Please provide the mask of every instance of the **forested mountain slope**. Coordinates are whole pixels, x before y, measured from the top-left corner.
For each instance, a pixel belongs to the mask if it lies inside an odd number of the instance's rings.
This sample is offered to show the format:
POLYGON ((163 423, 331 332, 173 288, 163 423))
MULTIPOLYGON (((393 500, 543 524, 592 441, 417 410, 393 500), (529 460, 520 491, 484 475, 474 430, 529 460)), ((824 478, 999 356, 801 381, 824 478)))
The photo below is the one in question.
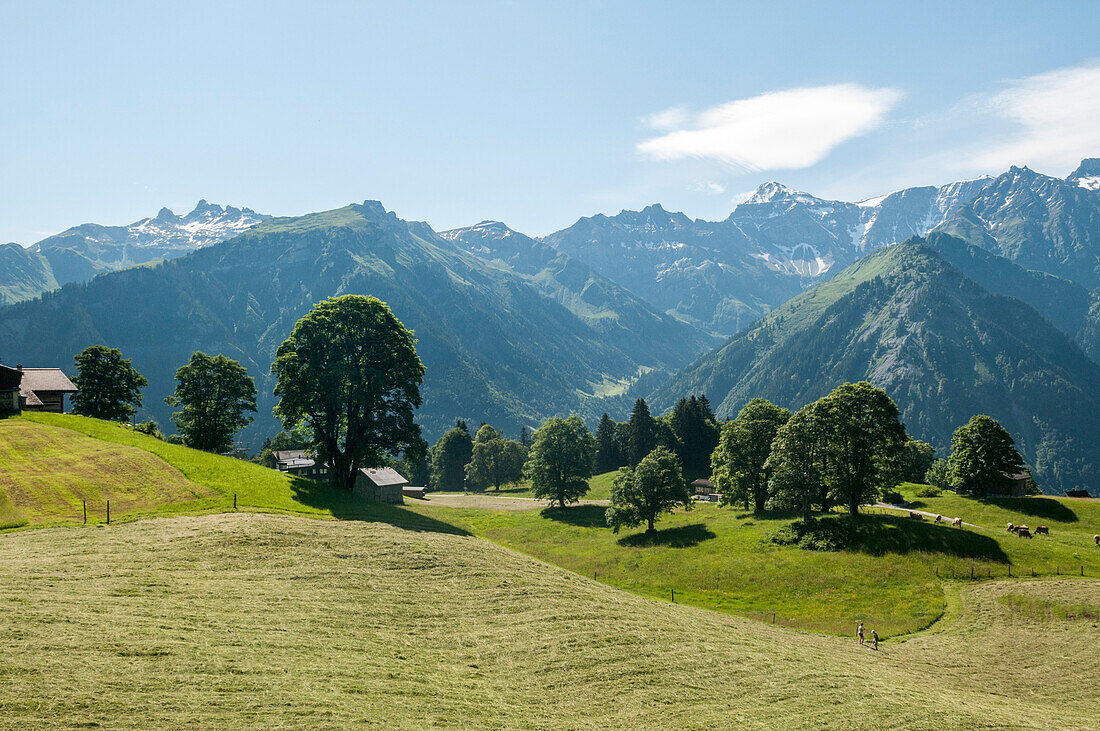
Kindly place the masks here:
POLYGON ((656 407, 669 408, 682 394, 706 392, 720 417, 731 418, 749 398, 761 396, 793 409, 820 397, 845 381, 868 380, 884 389, 897 401, 909 432, 945 451, 953 430, 978 412, 997 418, 1013 435, 1042 487, 1050 491, 1080 486, 1095 490, 1100 484, 1093 466, 1100 463, 1100 368, 1066 335, 1024 302, 989 292, 947 262, 919 239, 872 253, 838 275, 790 301, 716 351, 700 359, 651 395, 656 407))
POLYGON ((97 342, 120 348, 149 379, 142 416, 152 416, 165 425, 170 411, 162 402, 172 389, 175 370, 196 350, 223 354, 241 361, 256 380, 260 396, 257 424, 244 433, 249 444, 276 430, 269 370, 275 351, 297 321, 315 303, 330 296, 352 293, 375 295, 385 301, 418 338, 418 352, 428 368, 419 419, 432 437, 458 417, 490 422, 510 433, 550 415, 572 411, 595 417, 606 406, 597 396, 624 390, 641 371, 676 369, 709 345, 698 331, 633 303, 631 311, 647 323, 629 326, 661 332, 666 342, 641 346, 644 340, 609 336, 596 319, 581 317, 526 276, 471 256, 421 223, 401 221, 375 201, 326 212, 268 221, 229 241, 156 266, 110 273, 85 284, 72 284, 39 300, 0 308, 0 342, 4 359, 71 368, 73 355, 97 342))

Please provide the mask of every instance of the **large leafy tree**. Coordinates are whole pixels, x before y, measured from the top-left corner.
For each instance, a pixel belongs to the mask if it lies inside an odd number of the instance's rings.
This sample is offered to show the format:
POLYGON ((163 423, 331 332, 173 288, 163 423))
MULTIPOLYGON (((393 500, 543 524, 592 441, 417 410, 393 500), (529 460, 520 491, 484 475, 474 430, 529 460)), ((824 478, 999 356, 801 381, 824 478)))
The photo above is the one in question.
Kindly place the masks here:
POLYGON ((86 347, 75 359, 78 372, 73 380, 79 391, 72 396, 73 413, 105 420, 120 421, 131 419, 142 404, 141 389, 148 385, 147 379, 133 367, 130 359, 123 358, 120 350, 100 345, 86 347))
POLYGON ((686 475, 694 477, 710 474, 711 456, 718 444, 719 438, 719 427, 705 395, 697 398, 694 394, 687 398, 681 398, 669 416, 669 423, 675 436, 676 450, 686 475))
POLYGON ((896 485, 898 480, 898 462, 906 440, 905 430, 899 419, 899 409, 886 392, 865 382, 843 384, 822 399, 819 406, 827 434, 826 477, 831 491, 839 501, 847 502, 851 516, 857 515, 860 504, 877 496, 880 490, 896 485))
POLYGON ((334 483, 351 490, 360 468, 385 466, 400 454, 413 461, 423 458, 426 447, 413 413, 421 403, 420 391, 425 369, 417 354, 413 334, 403 326, 386 305, 375 297, 347 295, 322 301, 298 321, 287 340, 278 348, 272 370, 278 379, 274 394, 281 399, 274 410, 288 430, 304 424, 311 436, 312 445, 320 460, 332 467, 334 483))
POLYGON ((994 418, 984 415, 975 415, 964 425, 955 430, 952 439, 952 451, 948 461, 947 477, 951 485, 958 491, 982 497, 997 488, 1004 488, 1011 484, 1013 475, 1024 471, 1024 462, 1008 432, 994 418))
POLYGON ((655 523, 661 514, 669 512, 678 506, 691 507, 691 499, 678 457, 665 447, 657 447, 634 468, 625 467, 620 470, 613 484, 610 499, 610 505, 605 514, 607 523, 617 532, 622 527, 632 527, 646 522, 648 534, 655 531, 655 523))
POLYGON ((827 439, 826 428, 818 401, 804 407, 791 416, 777 431, 765 468, 771 475, 769 486, 770 499, 775 505, 795 507, 801 510, 803 521, 809 523, 812 519, 812 507, 815 501, 820 501, 826 463, 825 454, 827 439))
POLYGON ((899 461, 900 476, 903 481, 918 483, 923 482, 926 474, 931 466, 935 457, 935 450, 933 446, 921 440, 909 439, 904 446, 899 461))
POLYGON ((547 420, 535 433, 532 446, 524 470, 525 476, 530 479, 535 497, 555 501, 562 509, 570 502, 576 502, 589 491, 588 481, 593 473, 596 445, 595 440, 579 416, 574 415, 564 419, 556 417, 547 420))
POLYGON ((612 471, 624 465, 622 455, 616 432, 616 424, 605 412, 601 418, 597 428, 595 436, 597 447, 595 462, 595 472, 600 474, 612 471))
POLYGON ((637 398, 626 428, 626 461, 631 466, 635 466, 658 445, 658 426, 644 399, 637 398))
POLYGON ((743 499, 747 510, 751 499, 755 512, 764 512, 768 496, 768 487, 771 471, 768 461, 774 439, 779 429, 790 417, 790 411, 761 398, 754 398, 743 407, 734 420, 724 425, 721 432, 718 449, 713 453, 712 470, 723 490, 723 501, 728 504, 743 499))
POLYGON ((522 478, 523 468, 527 455, 527 450, 519 442, 505 438, 500 432, 488 425, 484 425, 478 431, 474 439, 471 459, 466 468, 467 484, 475 489, 482 490, 492 486, 499 491, 502 485, 515 482, 522 478))
POLYGON ((473 443, 465 422, 460 420, 433 445, 430 456, 431 471, 431 484, 434 490, 460 491, 466 489, 466 467, 472 458, 473 443))
POLYGON ((188 446, 210 452, 224 453, 232 449, 234 435, 254 420, 247 413, 256 411, 256 388, 253 380, 241 364, 221 354, 212 357, 199 351, 193 353, 188 363, 176 371, 177 382, 173 395, 165 399, 167 404, 181 408, 171 418, 188 446))

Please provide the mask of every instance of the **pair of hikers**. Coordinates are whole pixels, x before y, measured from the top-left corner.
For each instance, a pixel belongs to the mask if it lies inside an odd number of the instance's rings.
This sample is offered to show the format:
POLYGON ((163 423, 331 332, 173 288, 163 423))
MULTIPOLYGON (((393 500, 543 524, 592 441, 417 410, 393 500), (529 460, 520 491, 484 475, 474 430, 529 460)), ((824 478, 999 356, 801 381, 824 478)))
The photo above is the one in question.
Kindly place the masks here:
MULTIPOLYGON (((864 634, 864 625, 861 620, 858 627, 857 632, 860 646, 863 646, 865 641, 864 634)), ((872 648, 877 651, 878 648, 878 638, 877 631, 872 629, 871 631, 872 637, 872 648)))

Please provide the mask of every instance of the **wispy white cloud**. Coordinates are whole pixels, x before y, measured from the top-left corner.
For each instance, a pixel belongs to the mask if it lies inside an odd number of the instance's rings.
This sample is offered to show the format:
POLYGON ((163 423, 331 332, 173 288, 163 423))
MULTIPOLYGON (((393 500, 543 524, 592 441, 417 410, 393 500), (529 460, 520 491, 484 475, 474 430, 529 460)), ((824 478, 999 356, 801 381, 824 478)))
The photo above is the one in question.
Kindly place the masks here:
POLYGON ((994 141, 961 158, 961 164, 986 169, 1001 169, 1014 164, 1027 164, 1036 168, 1055 169, 1075 166, 1083 157, 1100 155, 1100 61, 1093 61, 1083 65, 1060 69, 1008 82, 1007 87, 999 91, 971 100, 972 109, 1012 123, 1011 131, 992 135, 994 141))
POLYGON ((689 113, 682 107, 672 107, 644 117, 642 121, 645 125, 655 130, 662 131, 673 130, 686 124, 689 119, 689 113))
POLYGON ((693 115, 677 107, 653 115, 646 120, 651 127, 669 131, 641 142, 636 147, 644 154, 660 160, 691 158, 713 159, 750 170, 775 170, 804 168, 816 164, 838 145, 877 127, 902 95, 890 88, 872 89, 854 83, 776 91, 719 105, 693 115))
POLYGON ((713 195, 723 194, 726 190, 726 186, 720 183, 711 181, 709 182, 700 182, 695 184, 692 188, 693 191, 713 195))

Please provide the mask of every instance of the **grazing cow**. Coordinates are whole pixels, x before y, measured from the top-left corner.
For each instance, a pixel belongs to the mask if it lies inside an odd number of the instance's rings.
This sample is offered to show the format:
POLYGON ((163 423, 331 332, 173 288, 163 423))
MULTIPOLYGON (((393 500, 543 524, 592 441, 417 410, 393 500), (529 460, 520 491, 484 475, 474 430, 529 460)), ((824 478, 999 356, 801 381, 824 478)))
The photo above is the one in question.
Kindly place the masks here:
POLYGON ((910 512, 909 515, 910 518, 916 520, 923 520, 923 516, 920 513, 910 512))
POLYGON ((963 523, 961 517, 957 517, 952 520, 952 525, 958 527, 962 527, 963 523))
POLYGON ((1047 526, 1037 526, 1034 532, 1035 535, 1044 534, 1049 535, 1049 530, 1047 526))
POLYGON ((935 522, 937 523, 941 522, 942 518, 942 515, 937 514, 935 518, 935 522))
POLYGON ((1017 535, 1022 538, 1026 538, 1031 539, 1032 535, 1026 526, 1020 526, 1017 531, 1017 535))
POLYGON ((1093 537, 1094 543, 1098 546, 1100 546, 1100 535, 1094 535, 1093 537))
POLYGON ((1013 532, 1015 526, 1010 522, 1007 525, 1006 531, 1009 532, 1013 532))

